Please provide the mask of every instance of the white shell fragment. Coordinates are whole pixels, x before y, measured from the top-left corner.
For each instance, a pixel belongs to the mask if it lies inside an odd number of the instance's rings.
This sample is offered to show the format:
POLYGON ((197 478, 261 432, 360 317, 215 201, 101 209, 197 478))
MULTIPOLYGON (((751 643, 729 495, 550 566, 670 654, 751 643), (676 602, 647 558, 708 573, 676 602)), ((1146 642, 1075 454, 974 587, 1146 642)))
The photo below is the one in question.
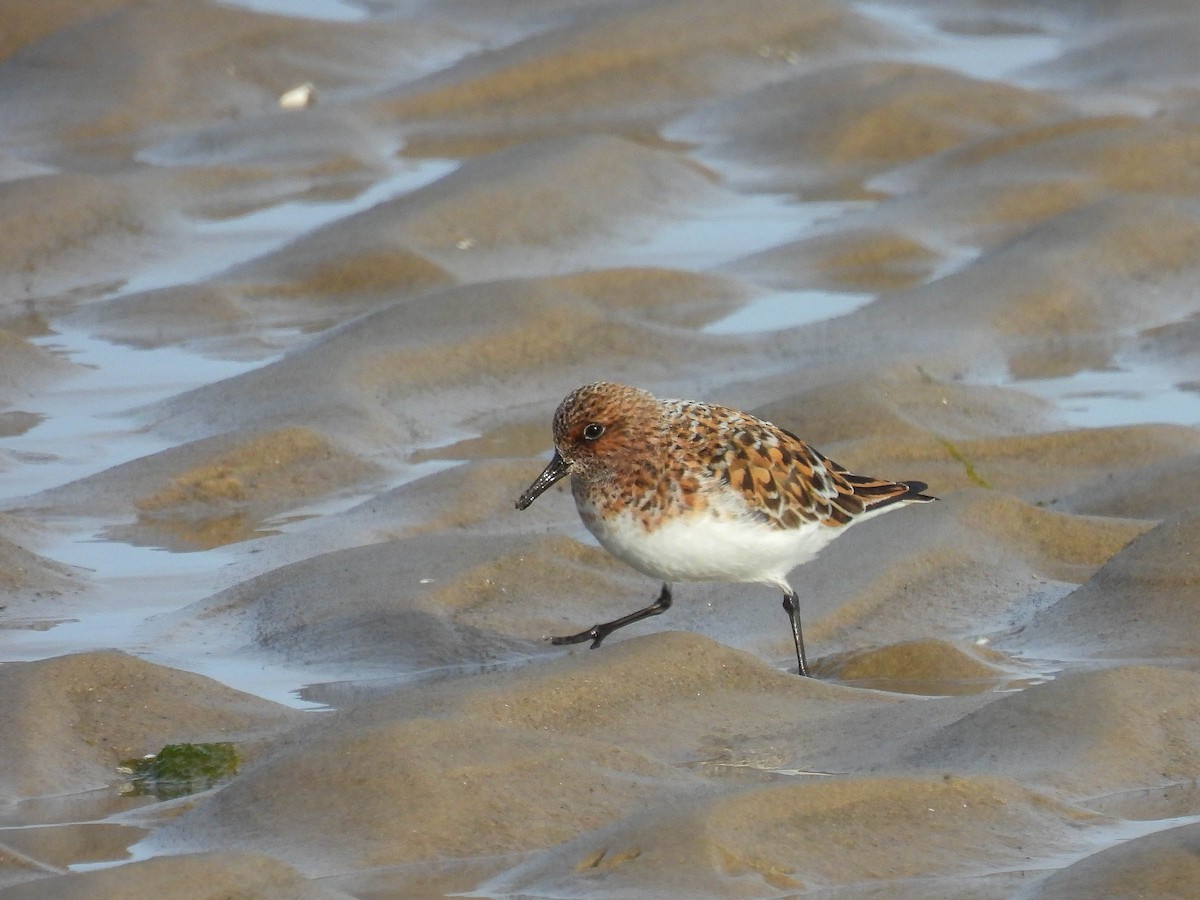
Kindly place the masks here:
POLYGON ((303 109, 312 107, 316 100, 315 85, 311 82, 306 82, 283 93, 279 98, 279 106, 285 109, 303 109))

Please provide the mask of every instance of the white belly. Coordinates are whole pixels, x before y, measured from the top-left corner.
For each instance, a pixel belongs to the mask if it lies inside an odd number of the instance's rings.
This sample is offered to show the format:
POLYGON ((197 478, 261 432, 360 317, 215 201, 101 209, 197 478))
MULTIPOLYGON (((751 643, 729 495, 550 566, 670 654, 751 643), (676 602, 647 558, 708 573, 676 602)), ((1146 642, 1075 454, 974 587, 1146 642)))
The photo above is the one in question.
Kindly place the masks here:
POLYGON ((610 521, 584 514, 585 524, 605 549, 639 571, 666 582, 687 581, 761 582, 786 586, 786 576, 795 567, 814 558, 820 550, 844 529, 809 523, 797 529, 783 530, 753 521, 702 515, 662 520, 656 528, 648 531, 627 512, 610 521))

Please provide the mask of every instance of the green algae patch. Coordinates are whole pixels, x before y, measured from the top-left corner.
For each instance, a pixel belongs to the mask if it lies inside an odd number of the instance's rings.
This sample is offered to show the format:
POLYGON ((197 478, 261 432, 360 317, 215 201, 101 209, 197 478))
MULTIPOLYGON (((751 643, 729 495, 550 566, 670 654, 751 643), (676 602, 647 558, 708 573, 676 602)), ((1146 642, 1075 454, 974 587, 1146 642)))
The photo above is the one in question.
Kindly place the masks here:
POLYGON ((964 456, 960 450, 949 440, 941 438, 941 443, 948 453, 957 461, 963 465, 967 477, 971 483, 979 487, 991 489, 991 485, 981 476, 977 472, 972 462, 964 456))
POLYGON ((211 743, 186 743, 165 745, 158 754, 124 761, 119 770, 130 775, 130 783, 122 792, 153 796, 160 800, 172 799, 207 789, 237 773, 239 758, 235 744, 227 742, 211 743))

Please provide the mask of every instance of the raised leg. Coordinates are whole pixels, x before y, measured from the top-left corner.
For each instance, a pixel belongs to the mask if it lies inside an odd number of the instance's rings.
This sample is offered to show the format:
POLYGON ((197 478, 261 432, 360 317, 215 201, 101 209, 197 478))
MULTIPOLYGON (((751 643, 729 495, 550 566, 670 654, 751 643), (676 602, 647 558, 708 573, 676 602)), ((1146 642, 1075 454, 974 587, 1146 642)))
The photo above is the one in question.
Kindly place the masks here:
POLYGON ((591 650, 599 647, 605 638, 615 630, 630 624, 665 612, 672 605, 672 597, 669 585, 664 583, 659 596, 652 604, 638 611, 606 623, 598 624, 587 630, 574 635, 550 638, 553 645, 573 644, 591 640, 591 650))
POLYGON ((789 617, 794 638, 796 652, 798 663, 798 674, 807 677, 809 674, 806 659, 801 624, 799 615, 798 596, 793 592, 786 592, 782 604, 789 617))

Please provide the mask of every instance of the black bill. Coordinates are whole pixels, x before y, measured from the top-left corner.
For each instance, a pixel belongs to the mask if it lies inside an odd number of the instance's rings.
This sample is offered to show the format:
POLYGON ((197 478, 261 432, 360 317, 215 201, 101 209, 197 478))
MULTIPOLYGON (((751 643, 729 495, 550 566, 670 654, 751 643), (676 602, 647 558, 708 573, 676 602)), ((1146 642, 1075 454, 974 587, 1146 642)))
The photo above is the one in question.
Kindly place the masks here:
POLYGON ((521 511, 531 505, 537 497, 559 480, 569 474, 570 464, 562 458, 556 450, 551 460, 545 469, 521 496, 516 502, 516 508, 521 511))

